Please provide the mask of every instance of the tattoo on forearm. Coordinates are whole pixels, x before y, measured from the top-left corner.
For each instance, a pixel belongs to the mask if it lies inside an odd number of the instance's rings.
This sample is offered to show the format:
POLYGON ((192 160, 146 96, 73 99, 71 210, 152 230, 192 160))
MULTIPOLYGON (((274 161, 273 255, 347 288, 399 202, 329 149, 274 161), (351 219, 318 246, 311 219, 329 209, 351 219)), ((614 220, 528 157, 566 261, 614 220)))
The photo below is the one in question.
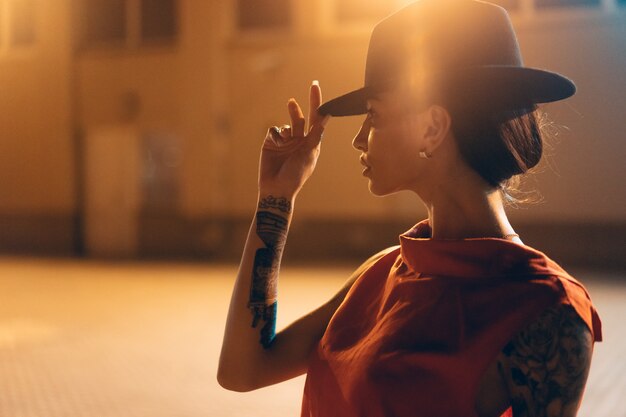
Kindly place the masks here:
POLYGON ((572 415, 571 411, 576 409, 580 402, 588 374, 592 348, 592 338, 589 330, 577 314, 568 305, 549 309, 536 321, 521 332, 502 351, 508 363, 508 379, 514 415, 534 417, 572 415))
POLYGON ((257 250, 255 255, 252 276, 252 281, 248 306, 253 316, 251 327, 256 328, 260 321, 264 322, 261 332, 260 342, 266 350, 270 347, 275 337, 276 314, 277 308, 277 283, 279 266, 287 235, 288 220, 282 216, 268 211, 258 211, 256 217, 256 233, 266 246, 257 250))
POLYGON ((287 199, 283 197, 276 197, 269 195, 261 200, 258 205, 258 209, 265 209, 272 208, 277 209, 285 213, 291 213, 291 202, 287 199))

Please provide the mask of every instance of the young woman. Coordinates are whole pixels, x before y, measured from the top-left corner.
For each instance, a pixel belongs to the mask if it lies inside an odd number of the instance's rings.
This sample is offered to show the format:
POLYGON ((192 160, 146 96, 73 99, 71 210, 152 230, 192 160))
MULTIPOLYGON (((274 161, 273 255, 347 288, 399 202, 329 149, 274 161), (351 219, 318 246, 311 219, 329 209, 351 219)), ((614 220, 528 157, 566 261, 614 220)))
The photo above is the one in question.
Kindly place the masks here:
POLYGON ((307 373, 301 416, 575 416, 581 401, 590 364, 594 341, 601 340, 600 320, 584 287, 544 254, 525 245, 508 220, 503 203, 513 182, 539 162, 542 152, 542 135, 537 104, 564 99, 575 93, 574 83, 557 73, 524 67, 507 12, 498 6, 475 0, 420 0, 377 24, 370 40, 364 87, 323 104, 318 82, 311 85, 309 127, 296 101, 288 101, 291 125, 269 129, 261 151, 258 208, 249 233, 231 301, 218 372, 219 383, 229 390, 250 391, 307 373), (329 116, 366 114, 366 118, 354 141, 372 194, 385 195, 403 190, 415 191, 428 209, 428 217, 400 237, 400 246, 386 249, 364 262, 332 299, 275 335, 278 271, 297 194, 313 171, 320 152, 321 137, 329 116))

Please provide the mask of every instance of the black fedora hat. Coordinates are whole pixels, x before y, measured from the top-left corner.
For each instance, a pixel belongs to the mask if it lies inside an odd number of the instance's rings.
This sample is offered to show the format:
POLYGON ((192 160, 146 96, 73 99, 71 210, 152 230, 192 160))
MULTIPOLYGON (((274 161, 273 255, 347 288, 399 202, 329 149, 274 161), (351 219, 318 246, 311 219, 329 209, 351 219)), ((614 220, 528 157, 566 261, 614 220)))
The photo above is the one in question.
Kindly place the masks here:
POLYGON ((414 89, 443 88, 450 93, 494 103, 503 108, 526 107, 530 104, 558 101, 572 96, 576 90, 575 84, 563 75, 542 69, 524 66, 517 38, 506 10, 494 4, 477 0, 420 0, 407 6, 378 23, 371 34, 366 64, 364 87, 327 101, 318 110, 324 115, 343 116, 363 114, 367 112, 366 101, 377 93, 390 89, 393 85, 414 89))

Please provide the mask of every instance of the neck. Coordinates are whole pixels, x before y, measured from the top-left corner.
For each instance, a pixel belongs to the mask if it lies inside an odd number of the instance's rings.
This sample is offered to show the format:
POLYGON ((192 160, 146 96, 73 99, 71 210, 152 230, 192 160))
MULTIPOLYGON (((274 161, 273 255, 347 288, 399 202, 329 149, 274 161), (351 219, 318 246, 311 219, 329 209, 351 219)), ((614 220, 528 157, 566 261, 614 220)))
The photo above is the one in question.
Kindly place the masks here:
POLYGON ((487 192, 482 190, 465 189, 459 192, 458 188, 453 192, 441 192, 433 196, 432 200, 426 203, 429 216, 429 222, 432 232, 432 237, 438 239, 454 239, 480 237, 489 237, 502 238, 515 232, 509 222, 504 209, 500 192, 496 191, 487 192))

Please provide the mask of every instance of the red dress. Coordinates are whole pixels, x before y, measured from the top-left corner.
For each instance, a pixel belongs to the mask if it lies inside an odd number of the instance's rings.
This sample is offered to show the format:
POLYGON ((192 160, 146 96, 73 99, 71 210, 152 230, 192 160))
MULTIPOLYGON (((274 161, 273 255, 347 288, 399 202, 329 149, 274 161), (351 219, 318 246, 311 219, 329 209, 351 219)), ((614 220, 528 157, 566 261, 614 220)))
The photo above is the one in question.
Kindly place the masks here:
MULTIPOLYGON (((431 239, 429 226, 426 219, 400 237, 400 245, 370 265, 354 284, 330 321, 325 333, 310 358, 302 405, 301 417, 474 417, 475 399, 481 376, 507 343, 546 308, 559 304, 571 305, 590 328, 595 341, 601 341, 601 322, 585 288, 544 254, 527 246, 503 239, 483 238, 448 240, 431 239)), ((502 416, 512 415, 511 408, 502 416)))

